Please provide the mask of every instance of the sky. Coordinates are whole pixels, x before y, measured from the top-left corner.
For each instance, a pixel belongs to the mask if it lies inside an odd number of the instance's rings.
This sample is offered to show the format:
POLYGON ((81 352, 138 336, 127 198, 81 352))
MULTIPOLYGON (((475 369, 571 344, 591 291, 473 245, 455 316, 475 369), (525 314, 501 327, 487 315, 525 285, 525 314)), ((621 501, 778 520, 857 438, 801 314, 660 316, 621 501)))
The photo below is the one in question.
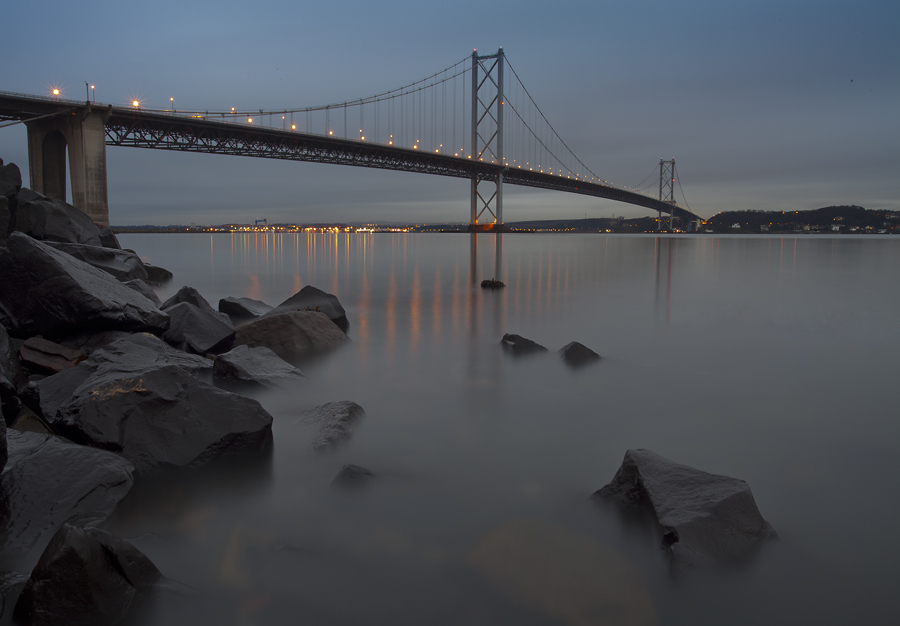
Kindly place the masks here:
MULTIPOLYGON (((173 96, 179 109, 284 109, 351 100, 414 82, 465 58, 475 49, 489 54, 501 47, 527 89, 573 152, 603 179, 633 187, 659 167, 659 159, 676 158, 680 187, 675 197, 704 218, 724 210, 804 210, 843 204, 900 211, 900 4, 893 0, 755 0, 703 1, 611 0, 536 2, 390 0, 309 2, 160 1, 150 4, 89 0, 85 3, 31 0, 4 6, 4 34, 0 41, 0 90, 42 95, 58 84, 67 98, 84 99, 86 80, 96 85, 96 101, 124 105, 137 96, 150 108, 165 108, 173 96)), ((116 147, 107 148, 110 220, 113 225, 248 223, 265 216, 270 222, 464 222, 469 218, 469 184, 467 180, 342 166, 116 147)), ((504 187, 504 221, 648 215, 648 210, 608 200, 509 186, 504 187)), ((23 124, 0 129, 0 159, 18 164, 28 186, 26 133, 23 124)))

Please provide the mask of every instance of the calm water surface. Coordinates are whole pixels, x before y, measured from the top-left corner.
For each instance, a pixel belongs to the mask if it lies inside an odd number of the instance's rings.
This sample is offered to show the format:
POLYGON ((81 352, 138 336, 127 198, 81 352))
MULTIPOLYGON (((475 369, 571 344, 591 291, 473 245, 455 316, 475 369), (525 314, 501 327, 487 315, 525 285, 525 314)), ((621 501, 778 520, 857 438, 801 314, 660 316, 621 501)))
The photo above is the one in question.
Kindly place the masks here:
POLYGON ((274 452, 268 465, 137 494, 111 528, 139 546, 173 582, 135 621, 141 624, 697 624, 896 623, 900 516, 900 239, 885 237, 703 237, 495 235, 121 235, 121 244, 175 273, 175 281, 158 292, 164 299, 183 285, 193 285, 214 305, 225 296, 248 296, 276 305, 309 283, 337 295, 348 312, 352 344, 302 367, 309 380, 297 388, 257 396, 274 417, 274 452), (625 527, 615 512, 593 504, 587 497, 612 478, 627 449, 641 447, 700 469, 748 480, 762 513, 781 535, 747 564, 671 578, 653 532, 625 527), (349 444, 328 455, 313 454, 309 429, 297 416, 324 401, 357 401, 368 413, 349 444), (378 476, 368 489, 349 494, 330 488, 330 481, 346 462, 365 466, 378 476), (551 349, 545 356, 513 360, 497 344, 505 332, 519 333, 551 349), (574 339, 602 354, 602 362, 572 371, 554 353, 574 339), (495 276, 508 284, 504 290, 485 292, 477 283, 495 276))

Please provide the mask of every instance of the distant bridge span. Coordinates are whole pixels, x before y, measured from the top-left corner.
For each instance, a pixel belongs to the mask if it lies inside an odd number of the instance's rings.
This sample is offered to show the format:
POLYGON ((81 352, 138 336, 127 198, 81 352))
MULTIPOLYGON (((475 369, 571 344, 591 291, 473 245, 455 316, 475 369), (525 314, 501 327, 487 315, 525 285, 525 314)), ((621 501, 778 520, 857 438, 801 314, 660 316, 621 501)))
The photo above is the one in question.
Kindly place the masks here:
MULTIPOLYGON (((486 105, 476 79, 485 59, 492 60, 502 69, 502 50, 496 55, 472 58, 472 145, 476 158, 445 153, 444 148, 432 150, 407 147, 307 132, 243 122, 245 114, 208 113, 163 111, 0 92, 0 120, 24 122, 28 128, 30 185, 37 191, 66 200, 66 147, 71 178, 72 203, 99 224, 109 225, 105 149, 107 145, 336 164, 471 179, 472 224, 477 226, 479 216, 486 210, 494 215, 494 224, 502 224, 502 183, 587 195, 632 204, 688 220, 700 218, 675 204, 640 193, 558 169, 556 174, 539 171, 503 156, 503 114, 508 109, 519 115, 516 109, 505 102, 500 87, 486 105), (492 183, 493 194, 483 198, 477 187, 480 182, 492 183), (485 119, 494 124, 485 131, 481 128, 485 119)), ((377 104, 381 99, 357 102, 361 109, 369 102, 377 104)), ((483 81, 493 80, 487 67, 483 81)), ((414 97, 421 88, 408 92, 414 97)))

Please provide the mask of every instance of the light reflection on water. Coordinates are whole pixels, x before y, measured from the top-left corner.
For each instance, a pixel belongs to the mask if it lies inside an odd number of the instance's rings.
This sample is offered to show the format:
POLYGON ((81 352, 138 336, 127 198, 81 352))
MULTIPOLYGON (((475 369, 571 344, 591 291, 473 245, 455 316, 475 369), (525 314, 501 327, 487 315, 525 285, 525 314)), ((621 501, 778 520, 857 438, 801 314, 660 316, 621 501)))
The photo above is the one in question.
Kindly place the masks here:
POLYGON ((121 235, 122 244, 177 275, 159 294, 164 299, 186 284, 196 287, 214 306, 222 296, 246 296, 277 304, 309 283, 337 295, 347 310, 353 342, 336 353, 303 365, 310 380, 295 389, 259 396, 275 418, 273 459, 263 473, 170 487, 158 498, 136 499, 134 514, 117 521, 115 530, 136 541, 169 577, 199 590, 195 596, 161 600, 142 623, 280 624, 409 624, 888 623, 900 606, 891 593, 897 582, 897 535, 900 429, 895 388, 900 363, 900 241, 890 238, 677 237, 510 235, 178 235, 121 235), (651 535, 623 528, 614 512, 595 507, 586 497, 611 479, 627 448, 644 447, 698 468, 748 480, 763 514, 783 538, 744 567, 671 581, 651 535), (341 398, 359 402, 369 414, 348 445, 326 456, 312 454, 308 429, 296 419, 300 410, 341 398), (370 488, 355 494, 336 493, 328 484, 344 463, 362 464, 378 475, 370 488), (513 361, 497 347, 504 332, 520 333, 550 348, 545 356, 513 361), (603 354, 601 363, 574 372, 558 361, 553 352, 575 339, 603 354), (501 291, 482 290, 477 284, 494 276, 508 283, 501 291))

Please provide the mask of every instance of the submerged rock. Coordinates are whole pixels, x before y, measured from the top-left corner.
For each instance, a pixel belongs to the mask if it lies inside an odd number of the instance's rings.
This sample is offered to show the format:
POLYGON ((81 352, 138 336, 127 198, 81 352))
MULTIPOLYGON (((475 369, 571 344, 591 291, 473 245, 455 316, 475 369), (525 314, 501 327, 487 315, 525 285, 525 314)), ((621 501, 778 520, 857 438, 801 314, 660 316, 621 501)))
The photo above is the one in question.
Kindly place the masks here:
POLYGON ((9 236, 6 248, 0 248, 0 302, 8 317, 12 332, 19 336, 41 335, 52 337, 93 329, 161 332, 168 327, 169 317, 151 302, 135 291, 125 286, 108 274, 21 233, 14 232, 9 236))
POLYGON ((338 401, 320 405, 303 413, 303 420, 319 426, 313 442, 313 449, 317 452, 322 452, 337 447, 351 438, 354 424, 366 415, 364 409, 356 403, 351 401, 338 401))
POLYGON ((262 346, 270 349, 283 359, 290 361, 297 358, 321 353, 334 349, 350 339, 324 313, 313 311, 296 311, 263 317, 236 328, 235 345, 262 346))
POLYGON ((270 349, 263 347, 251 348, 245 345, 240 345, 228 352, 217 356, 213 365, 213 376, 216 381, 226 386, 238 388, 246 386, 266 387, 272 388, 295 384, 305 378, 300 370, 282 359, 270 349))
POLYGON ((296 311, 317 311, 323 313, 345 333, 350 326, 344 309, 337 297, 310 285, 308 285, 264 315, 267 316, 296 311))
POLYGON ((345 464, 332 481, 333 486, 344 488, 355 488, 360 487, 369 482, 375 476, 372 472, 365 468, 354 464, 345 464))
POLYGON ((516 334, 511 334, 507 333, 503 337, 500 343, 505 352, 512 354, 514 356, 521 356, 545 352, 549 352, 547 348, 531 340, 516 334))
POLYGON ((575 367, 579 367, 601 360, 600 355, 578 342, 571 342, 559 350, 558 353, 564 362, 568 365, 575 367))
POLYGON ((20 595, 15 608, 15 618, 22 623, 32 625, 110 626, 120 623, 126 616, 137 593, 150 587, 162 577, 153 562, 131 544, 103 530, 95 528, 82 529, 65 523, 53 536, 32 572, 20 595))
POLYGON ((743 480, 712 474, 673 462, 648 450, 627 450, 621 466, 611 482, 596 492, 592 497, 610 500, 624 506, 645 510, 657 520, 663 532, 663 544, 675 567, 687 567, 737 559, 748 556, 763 540, 776 537, 774 529, 760 514, 748 485, 743 480))
POLYGON ((46 540, 63 523, 89 524, 104 520, 131 488, 133 481, 132 474, 134 467, 131 462, 116 454, 79 445, 55 436, 12 430, 7 431, 9 458, 0 480, 7 508, 0 521, 0 555, 7 556, 25 553, 42 539, 46 540))

